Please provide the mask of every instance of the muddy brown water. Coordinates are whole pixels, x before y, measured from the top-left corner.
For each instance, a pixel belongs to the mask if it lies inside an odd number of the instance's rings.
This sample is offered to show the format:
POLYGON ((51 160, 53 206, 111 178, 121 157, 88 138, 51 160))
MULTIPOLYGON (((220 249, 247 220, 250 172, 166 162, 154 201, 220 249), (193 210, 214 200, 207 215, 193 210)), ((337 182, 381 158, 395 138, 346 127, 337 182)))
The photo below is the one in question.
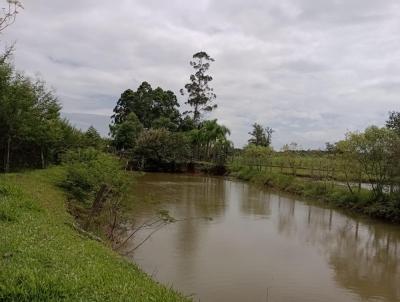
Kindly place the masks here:
MULTIPOLYGON (((182 220, 167 225, 156 232, 139 248, 129 255, 145 272, 160 282, 192 297, 194 301, 267 301, 271 302, 290 301, 302 302, 323 301, 400 301, 400 226, 363 218, 351 217, 338 211, 302 201, 293 196, 280 194, 243 182, 221 178, 167 174, 153 174, 149 173, 139 178, 135 186, 133 200, 142 200, 144 204, 132 212, 131 221, 137 225, 153 219, 159 209, 167 210, 175 219, 182 220)), ((154 229, 150 228, 142 231, 126 245, 125 251, 129 251, 154 229)))

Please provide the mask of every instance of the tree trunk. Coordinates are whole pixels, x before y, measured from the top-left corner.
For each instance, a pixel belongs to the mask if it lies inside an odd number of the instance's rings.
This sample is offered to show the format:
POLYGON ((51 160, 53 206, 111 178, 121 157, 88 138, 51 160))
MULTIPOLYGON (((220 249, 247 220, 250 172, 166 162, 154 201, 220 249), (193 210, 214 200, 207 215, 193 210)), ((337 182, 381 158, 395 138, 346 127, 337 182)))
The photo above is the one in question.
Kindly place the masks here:
POLYGON ((198 110, 198 106, 196 103, 194 111, 194 117, 193 119, 196 126, 197 126, 197 122, 199 121, 200 115, 198 110))
POLYGON ((109 189, 107 185, 106 184, 102 184, 96 195, 94 202, 93 202, 89 216, 85 226, 85 229, 88 229, 94 216, 100 211, 103 206, 104 201, 105 202, 107 194, 109 193, 109 189))
POLYGON ((46 165, 45 162, 44 151, 42 146, 41 148, 41 165, 42 169, 45 169, 46 165))
POLYGON ((7 174, 10 170, 10 157, 11 149, 10 151, 11 147, 11 136, 8 136, 7 143, 6 159, 5 166, 5 171, 7 174))
POLYGON ((344 168, 345 177, 346 181, 346 184, 351 194, 354 195, 352 188, 350 184, 349 177, 348 179, 348 174, 346 168, 344 168))

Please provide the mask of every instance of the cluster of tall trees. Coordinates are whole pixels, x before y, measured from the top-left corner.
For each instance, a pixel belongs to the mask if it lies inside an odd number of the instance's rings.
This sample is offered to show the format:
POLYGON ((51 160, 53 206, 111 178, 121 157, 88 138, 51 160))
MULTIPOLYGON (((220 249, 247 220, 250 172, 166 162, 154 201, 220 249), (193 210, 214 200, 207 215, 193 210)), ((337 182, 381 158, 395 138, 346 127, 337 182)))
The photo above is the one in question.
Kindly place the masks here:
MULTIPOLYGON (((103 140, 95 129, 91 127, 84 133, 71 126, 68 121, 60 117, 61 106, 52 90, 48 89, 44 81, 27 77, 22 73, 16 71, 10 60, 14 47, 7 47, 4 53, 0 54, 0 171, 8 172, 16 169, 38 167, 44 168, 49 164, 59 162, 62 154, 68 149, 86 146, 92 146, 96 148, 101 148, 105 145, 103 140)), ((14 23, 19 12, 23 7, 21 2, 17 0, 7 0, 4 7, 0 10, 0 34, 7 28, 14 23)))
POLYGON ((97 131, 92 127, 85 133, 78 130, 69 124, 67 120, 61 118, 60 114, 61 106, 52 90, 48 89, 43 81, 39 79, 32 79, 16 71, 12 64, 5 59, 0 65, 0 157, 2 161, 1 170, 8 172, 17 168, 38 167, 44 168, 49 164, 59 162, 61 154, 71 148, 90 146, 101 148, 105 145, 97 131))
POLYGON ((211 111, 218 106, 214 103, 216 96, 210 85, 212 78, 207 72, 214 59, 204 52, 199 52, 193 55, 193 60, 189 62, 195 72, 190 76, 189 81, 181 91, 182 95, 187 95, 186 103, 191 109, 185 112, 181 113, 179 109, 180 105, 175 94, 171 91, 159 87, 154 88, 147 82, 143 82, 136 90, 128 89, 122 93, 114 109, 110 131, 113 146, 115 151, 137 163, 140 167, 153 169, 159 167, 171 166, 173 168, 176 164, 202 160, 207 161, 223 162, 232 148, 232 144, 227 137, 230 133, 229 129, 218 123, 216 119, 212 120, 204 119, 206 113, 211 111))
POLYGON ((85 132, 76 129, 60 116, 61 107, 60 103, 52 90, 48 89, 44 81, 30 78, 16 71, 8 59, 9 55, 0 62, 0 155, 3 161, 0 169, 6 172, 20 168, 37 167, 44 168, 50 164, 60 162, 61 156, 69 150, 89 147, 116 152, 135 162, 142 168, 173 167, 177 164, 195 161, 213 161, 223 164, 233 145, 228 138, 230 131, 224 126, 219 124, 216 119, 210 120, 204 119, 204 113, 215 109, 215 94, 208 84, 213 78, 205 73, 213 59, 203 51, 194 55, 191 64, 196 72, 190 76, 190 83, 184 86, 188 93, 188 103, 193 109, 183 113, 179 110, 180 105, 175 94, 170 90, 165 90, 159 87, 153 88, 148 82, 144 82, 135 90, 129 89, 123 92, 115 107, 110 128, 111 140, 106 142, 92 126, 85 132))

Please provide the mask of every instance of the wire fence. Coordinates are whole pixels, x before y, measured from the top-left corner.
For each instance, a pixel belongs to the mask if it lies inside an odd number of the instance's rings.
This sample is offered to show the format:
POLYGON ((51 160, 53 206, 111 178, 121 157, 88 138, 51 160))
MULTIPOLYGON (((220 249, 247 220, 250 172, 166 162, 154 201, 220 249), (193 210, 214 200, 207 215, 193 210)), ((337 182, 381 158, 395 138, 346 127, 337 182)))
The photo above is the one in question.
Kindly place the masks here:
POLYGON ((263 160, 247 158, 240 156, 234 156, 229 158, 228 165, 234 165, 250 167, 262 171, 276 172, 278 173, 300 177, 305 177, 324 180, 327 179, 341 181, 365 182, 369 182, 370 180, 362 171, 361 167, 354 163, 350 163, 339 160, 341 159, 326 158, 322 159, 310 158, 304 160, 296 158, 277 158, 263 159, 263 160))

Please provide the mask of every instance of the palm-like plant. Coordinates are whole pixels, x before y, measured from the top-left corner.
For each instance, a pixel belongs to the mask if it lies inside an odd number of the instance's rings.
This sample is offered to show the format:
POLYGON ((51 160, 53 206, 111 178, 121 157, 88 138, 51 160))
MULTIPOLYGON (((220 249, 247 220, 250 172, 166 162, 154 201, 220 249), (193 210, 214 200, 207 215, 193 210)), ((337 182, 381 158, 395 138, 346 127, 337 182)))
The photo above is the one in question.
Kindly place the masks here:
POLYGON ((230 135, 230 130, 226 127, 222 125, 219 125, 216 119, 212 120, 208 120, 202 123, 199 130, 199 140, 201 145, 204 152, 202 157, 206 159, 210 159, 211 152, 216 144, 220 144, 228 141, 227 135, 230 135))

